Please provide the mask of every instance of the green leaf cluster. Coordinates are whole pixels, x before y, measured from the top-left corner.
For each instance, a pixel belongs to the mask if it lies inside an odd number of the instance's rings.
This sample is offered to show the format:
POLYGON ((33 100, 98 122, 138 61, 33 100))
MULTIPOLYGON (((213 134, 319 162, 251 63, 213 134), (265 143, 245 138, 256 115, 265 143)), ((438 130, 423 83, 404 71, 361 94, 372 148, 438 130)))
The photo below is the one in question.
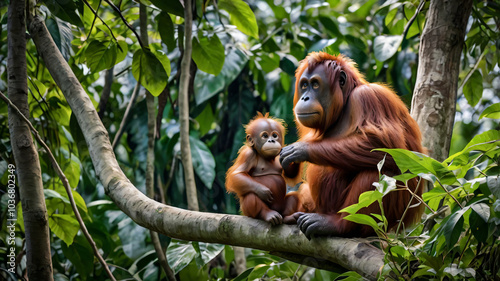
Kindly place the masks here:
POLYGON ((499 173, 500 149, 500 135, 498 130, 490 130, 476 136, 459 152, 451 156, 442 163, 422 154, 399 149, 378 149, 391 155, 403 174, 390 179, 386 176, 381 176, 379 183, 374 183, 376 190, 362 193, 358 203, 342 210, 350 214, 345 219, 373 227, 379 237, 385 241, 386 265, 383 271, 386 276, 401 276, 399 278, 439 280, 443 278, 477 280, 488 276, 500 278, 500 271, 496 263, 500 233, 500 181, 499 173), (428 192, 424 193, 419 201, 426 206, 425 219, 415 227, 410 228, 401 224, 397 227, 398 233, 387 233, 387 226, 383 211, 382 199, 385 194, 382 190, 392 192, 395 188, 382 188, 394 185, 396 178, 402 186, 407 179, 419 177, 428 181, 434 187, 428 192), (356 214, 360 209, 373 204, 379 204, 383 214, 356 214))

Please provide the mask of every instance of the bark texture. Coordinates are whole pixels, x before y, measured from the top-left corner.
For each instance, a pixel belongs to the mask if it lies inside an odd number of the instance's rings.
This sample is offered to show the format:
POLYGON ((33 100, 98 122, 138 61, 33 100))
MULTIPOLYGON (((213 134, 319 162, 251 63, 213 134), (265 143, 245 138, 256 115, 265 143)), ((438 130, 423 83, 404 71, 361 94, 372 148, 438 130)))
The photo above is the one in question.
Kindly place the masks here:
POLYGON ((178 99, 179 101, 180 137, 181 145, 181 157, 184 170, 185 185, 187 196, 188 209, 198 211, 199 209, 196 186, 194 175, 189 136, 189 91, 190 71, 192 47, 192 0, 187 0, 184 2, 185 6, 184 12, 185 18, 185 46, 181 64, 180 86, 178 99))
POLYGON ((98 113, 101 119, 103 118, 106 107, 111 93, 111 88, 113 83, 114 67, 114 66, 109 69, 105 71, 105 81, 103 89, 98 106, 99 110, 98 113))
POLYGON ((426 16, 427 21, 421 37, 418 68, 416 84, 413 96, 411 115, 418 123, 423 135, 423 144, 429 151, 429 155, 439 161, 443 161, 448 157, 456 107, 458 80, 460 61, 468 19, 471 12, 473 0, 432 0, 426 16))
MULTIPOLYGON (((155 192, 154 189, 155 168, 154 164, 155 160, 155 143, 156 135, 155 137, 156 129, 155 98, 150 92, 146 90, 146 98, 148 121, 148 143, 146 171, 146 193, 149 198, 154 199, 155 192)), ((169 281, 174 281, 176 280, 174 272, 170 267, 164 250, 161 245, 158 233, 154 231, 150 230, 151 239, 158 257, 158 260, 166 275, 169 281)), ((149 40, 147 30, 148 20, 146 6, 140 3, 140 31, 141 39, 145 45, 149 45, 149 40)))
POLYGON ((309 241, 296 226, 283 225, 271 227, 271 225, 262 221, 242 216, 196 212, 181 209, 161 204, 149 198, 137 190, 122 172, 117 162, 108 137, 107 131, 102 124, 91 101, 53 42, 41 18, 37 17, 30 25, 30 33, 52 76, 61 89, 76 117, 85 137, 98 179, 102 182, 106 192, 119 208, 140 225, 173 238, 214 243, 219 243, 285 253, 288 252, 336 263, 345 268, 356 271, 368 278, 375 279, 383 265, 384 253, 366 243, 365 240, 338 238, 314 238, 309 241))
MULTIPOLYGON (((27 264, 28 277, 32 280, 53 280, 53 272, 51 260, 50 239, 47 210, 45 202, 39 157, 33 141, 29 127, 15 111, 9 106, 8 113, 8 119, 11 142, 16 166, 19 189, 25 227, 27 264)), ((29 117, 26 54, 26 31, 25 0, 11 0, 8 11, 8 94, 14 105, 18 107, 24 116, 29 117)))

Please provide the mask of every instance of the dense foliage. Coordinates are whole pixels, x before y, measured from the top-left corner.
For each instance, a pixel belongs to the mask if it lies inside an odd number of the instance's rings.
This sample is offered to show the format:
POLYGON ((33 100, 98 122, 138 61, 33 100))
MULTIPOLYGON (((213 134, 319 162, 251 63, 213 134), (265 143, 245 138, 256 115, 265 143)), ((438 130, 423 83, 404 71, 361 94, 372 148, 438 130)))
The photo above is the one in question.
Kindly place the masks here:
MULTIPOLYGON (((348 55, 354 60, 369 81, 389 83, 406 103, 410 104, 417 69, 419 36, 423 29, 429 2, 388 0, 321 1, 289 0, 228 0, 210 1, 196 0, 194 15, 192 79, 190 86, 191 148, 201 211, 237 214, 239 208, 234 197, 226 193, 224 187, 225 174, 245 138, 243 126, 259 111, 284 119, 288 126, 286 144, 296 140, 292 109, 295 68, 308 52, 321 50, 348 55)), ((443 164, 425 156, 401 151, 388 151, 405 174, 395 178, 402 180, 417 176, 428 181, 434 188, 423 196, 427 211, 422 223, 397 235, 387 234, 384 225, 371 218, 353 214, 352 218, 377 228, 386 253, 387 263, 384 273, 395 278, 443 278, 448 277, 484 279, 500 273, 500 182, 499 176, 500 136, 499 132, 500 46, 500 2, 477 0, 474 4, 464 45, 457 112, 450 156, 443 164)), ((128 104, 134 103, 122 137, 118 141, 115 152, 123 170, 130 180, 144 193, 147 146, 147 114, 145 96, 141 90, 136 101, 131 98, 137 82, 157 97, 160 137, 156 142, 156 194, 172 206, 187 207, 180 154, 177 100, 181 58, 183 54, 184 12, 181 1, 140 0, 148 9, 150 45, 144 47, 134 32, 139 26, 139 5, 133 1, 80 1, 44 0, 32 9, 43 15, 52 37, 97 108, 112 140, 116 135, 128 104)), ((116 266, 114 273, 118 279, 157 280, 162 276, 148 231, 134 223, 107 198, 95 174, 82 134, 66 101, 41 60, 32 41, 28 41, 28 62, 30 119, 52 150, 74 190, 73 194, 90 232, 109 264, 116 266)), ((80 231, 63 187, 44 151, 39 151, 52 238, 53 264, 57 279, 105 280, 106 276, 80 231)), ((174 241, 162 236, 170 263, 182 281, 236 277, 231 263, 235 254, 230 246, 174 241)), ((235 280, 251 280, 265 276, 270 279, 302 277, 312 280, 334 279, 342 270, 335 273, 311 269, 258 251, 247 250, 247 270, 235 280)), ((4 256, 6 237, 8 164, 14 163, 7 126, 7 105, 0 102, 0 145, 1 207, 0 256, 4 256)), ((7 21, 7 0, 0 3, 0 90, 6 93, 7 21)), ((377 190, 359 200, 361 205, 380 200, 386 192, 401 192, 393 179, 382 175, 377 190)), ((21 206, 17 205, 16 246, 23 249, 24 229, 21 206)), ((20 276, 26 265, 23 259, 17 268, 20 276)))

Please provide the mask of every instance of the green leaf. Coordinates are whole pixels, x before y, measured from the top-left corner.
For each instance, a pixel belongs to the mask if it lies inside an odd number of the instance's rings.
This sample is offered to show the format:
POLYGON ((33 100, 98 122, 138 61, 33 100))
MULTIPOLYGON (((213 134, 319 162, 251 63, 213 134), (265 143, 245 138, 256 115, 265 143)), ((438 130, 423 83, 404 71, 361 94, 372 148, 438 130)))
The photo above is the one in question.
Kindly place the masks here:
POLYGON ((469 218, 469 223, 471 231, 475 238, 480 242, 486 242, 489 236, 488 225, 482 218, 481 220, 481 216, 474 211, 475 212, 472 212, 469 218))
POLYGON ((436 273, 436 271, 432 268, 428 266, 424 265, 420 265, 418 270, 414 272, 410 279, 413 280, 420 280, 417 277, 425 276, 434 277, 436 273))
POLYGON ((333 48, 332 44, 333 45, 337 42, 337 38, 332 38, 334 39, 321 39, 319 40, 310 47, 308 48, 308 52, 313 52, 325 50, 329 53, 332 53, 331 50, 333 48))
MULTIPOLYGON (((395 17, 398 13, 398 9, 395 9, 391 6, 392 9, 386 14, 385 20, 384 22, 386 26, 390 28, 393 21, 395 17)), ((401 4, 403 3, 398 3, 401 4)))
POLYGON ((142 255, 151 250, 151 245, 148 246, 146 243, 146 239, 149 234, 148 230, 138 225, 129 217, 121 211, 107 211, 107 216, 111 217, 111 225, 118 225, 118 235, 121 241, 123 251, 130 259, 136 260, 142 256, 142 255))
POLYGON ((201 136, 203 136, 206 134, 213 128, 214 124, 214 120, 216 120, 213 112, 212 108, 213 107, 209 104, 205 106, 203 110, 195 119, 199 124, 200 126, 199 131, 201 136))
POLYGON ((402 35, 393 35, 389 36, 383 35, 379 35, 374 40, 374 53, 377 60, 381 61, 385 61, 392 57, 397 51, 402 42, 402 35))
POLYGON ((144 51, 140 49, 135 52, 133 57, 132 68, 132 72, 135 79, 142 85, 154 96, 158 96, 163 90, 167 84, 168 79, 168 75, 166 70, 163 64, 154 54, 149 51, 144 51))
POLYGON ((349 271, 349 272, 344 273, 338 276, 336 280, 349 281, 353 281, 364 280, 364 278, 358 273, 353 271, 349 271))
POLYGON ((264 277, 271 267, 272 266, 261 264, 256 266, 255 266, 253 270, 250 275, 249 275, 247 280, 262 280, 263 276, 264 277))
POLYGON ((485 117, 493 119, 500 119, 500 103, 496 103, 491 105, 482 112, 479 118, 479 120, 485 117))
POLYGON ((407 258, 411 255, 409 251, 404 247, 400 245, 396 245, 389 248, 389 252, 395 257, 400 257, 407 258))
POLYGON ((262 54, 259 58, 261 59, 258 62, 264 72, 268 72, 267 73, 272 71, 279 67, 280 59, 279 55, 275 54, 262 54))
POLYGON ((116 48, 117 52, 117 55, 115 63, 116 64, 122 61, 126 58, 128 51, 128 44, 123 40, 118 40, 117 42, 118 44, 116 48))
POLYGON ((221 72, 216 76, 202 71, 198 71, 194 83, 194 88, 196 104, 199 105, 208 100, 225 89, 229 84, 233 82, 247 63, 248 59, 247 55, 239 49, 233 48, 229 52, 224 62, 224 65, 221 72))
POLYGON ((224 64, 225 56, 224 47, 216 34, 212 34, 214 35, 210 38, 206 37, 194 37, 193 42, 192 57, 196 64, 199 69, 209 74, 218 75, 221 71, 224 64))
POLYGON ((158 31, 162 40, 166 45, 170 53, 171 52, 176 48, 176 47, 174 26, 171 18, 169 14, 164 12, 161 12, 156 18, 157 23, 158 21, 158 31))
POLYGON ((289 92, 290 88, 292 84, 292 80, 290 76, 286 73, 284 72, 280 72, 280 80, 282 87, 285 92, 289 92))
POLYGON ((374 182, 373 184, 379 192, 385 196, 387 194, 391 191, 397 188, 396 184, 396 180, 394 178, 384 175, 383 174, 379 182, 374 182))
POLYGON ((498 176, 488 176, 486 179, 488 188, 490 189, 491 193, 497 197, 498 198, 500 198, 500 177, 498 176))
POLYGON ((319 20, 321 23, 325 28, 327 32, 330 36, 332 38, 343 38, 343 36, 342 32, 340 32, 338 25, 334 22, 332 18, 328 16, 319 16, 319 20))
POLYGON ((195 172, 205 185, 207 188, 211 189, 214 181, 216 172, 215 169, 215 160, 209 148, 201 141, 196 138, 190 136, 191 152, 193 163, 194 170, 195 172))
POLYGON ((212 260, 224 250, 224 245, 220 244, 216 244, 199 242, 193 242, 193 244, 194 248, 197 253, 196 258, 196 263, 199 269, 200 268, 201 268, 207 264, 212 260))
POLYGON ((230 16, 230 20, 231 24, 235 25, 239 30, 245 34, 253 37, 258 39, 258 27, 255 15, 248 5, 248 4, 241 0, 220 0, 218 3, 218 7, 227 11, 230 16))
POLYGON ((364 192, 359 196, 359 200, 358 203, 354 204, 343 209, 338 212, 346 212, 350 214, 354 214, 358 212, 361 209, 369 206, 383 197, 382 193, 376 190, 372 190, 374 191, 368 191, 364 192))
POLYGON ((96 73, 102 71, 102 70, 111 68, 115 64, 117 57, 117 51, 116 44, 111 41, 107 41, 101 42, 97 40, 93 40, 86 49, 85 54, 86 59, 88 67, 90 68, 91 72, 96 73))
POLYGON ((79 208, 81 213, 81 211, 87 213, 87 207, 85 202, 81 195, 75 190, 72 190, 72 192, 73 198, 78 209, 79 208))
POLYGON ((166 255, 168 262, 175 274, 179 272, 188 265, 193 260, 196 255, 196 249, 192 246, 192 242, 172 239, 166 251, 166 255))
POLYGON ((482 81, 483 79, 481 73, 477 70, 475 70, 467 81, 463 87, 463 93, 467 100, 470 105, 474 107, 479 101, 481 99, 483 91, 483 86, 482 81))
POLYGON ((231 280, 233 281, 244 281, 248 280, 248 277, 253 270, 255 268, 251 267, 253 268, 249 268, 242 273, 238 276, 235 278, 231 280))
MULTIPOLYGON (((418 175, 413 174, 409 173, 404 173, 406 174, 397 175, 393 177, 395 179, 401 181, 405 183, 409 180, 418 176, 418 175)), ((432 182, 436 181, 434 180, 435 181, 430 181, 432 182)))
POLYGON ((70 59, 72 46, 72 41, 74 38, 70 24, 55 17, 53 18, 48 18, 46 21, 46 26, 50 33, 55 43, 65 59, 68 60, 70 59))
POLYGON ((490 207, 485 203, 475 203, 470 205, 474 212, 475 213, 485 222, 488 222, 490 215, 490 207))
POLYGON ((55 198, 59 199, 68 204, 70 204, 69 200, 68 198, 63 196, 59 193, 57 191, 50 189, 44 189, 44 195, 45 199, 55 198))
POLYGON ((468 156, 471 151, 481 151, 486 152, 500 146, 500 130, 490 130, 475 136, 466 146, 462 151, 456 153, 445 160, 444 162, 448 163, 452 162, 451 169, 466 165, 469 159, 468 156))
POLYGON ((437 210, 439 208, 441 199, 447 196, 447 193, 441 188, 433 188, 433 189, 423 194, 422 197, 425 202, 428 202, 428 204, 433 210, 437 210))
POLYGON ((377 151, 383 151, 389 153, 393 158, 400 169, 402 173, 409 171, 414 174, 423 174, 430 173, 434 175, 444 184, 454 184, 457 180, 455 176, 451 170, 449 170, 447 166, 421 153, 409 151, 404 149, 374 149, 377 151))
POLYGON ((80 228, 78 221, 71 215, 61 214, 51 214, 49 217, 49 225, 52 232, 69 246, 73 243, 73 240, 80 228))
POLYGON ((352 14, 356 15, 359 18, 364 19, 370 14, 372 6, 379 1, 377 0, 369 0, 367 1, 352 14))
POLYGON ((83 28, 83 23, 80 17, 76 12, 77 10, 77 6, 73 0, 44 0, 46 5, 52 13, 62 20, 70 23, 83 28))
POLYGON ((280 64, 280 68, 286 73, 293 77, 295 74, 295 70, 296 70, 298 66, 298 62, 296 58, 290 55, 284 55, 281 59, 280 64))
POLYGON ((363 214, 355 214, 351 215, 348 215, 343 218, 344 219, 360 224, 368 225, 375 229, 378 229, 379 227, 377 223, 371 216, 363 214))
POLYGON ((208 274, 208 270, 203 269, 199 269, 194 261, 192 261, 189 265, 179 272, 179 280, 209 280, 208 274))
POLYGON ((464 220, 463 216, 465 212, 469 210, 469 206, 464 208, 450 215, 448 220, 441 226, 442 234, 446 240, 446 244, 449 250, 454 246, 457 242, 462 232, 464 220))
POLYGON ((150 0, 155 6, 159 8, 163 11, 184 18, 184 8, 180 1, 178 0, 171 0, 167 1, 161 0, 150 0))
POLYGON ((67 162, 66 162, 64 166, 62 167, 63 171, 66 176, 69 183, 70 187, 75 188, 76 188, 80 179, 81 172, 80 167, 81 167, 81 163, 77 156, 75 154, 71 153, 71 154, 65 149, 61 147, 59 150, 61 153, 66 159, 70 158, 72 160, 67 162))
POLYGON ((61 249, 64 256, 66 258, 73 264, 77 271, 84 280, 87 276, 91 276, 94 268, 94 258, 93 251, 88 242, 83 236, 80 235, 75 237, 74 243, 67 247, 63 242, 61 245, 61 249))
POLYGON ((171 72, 170 60, 169 59, 166 53, 165 53, 161 50, 154 50, 153 53, 163 66, 167 74, 167 76, 170 76, 171 72))

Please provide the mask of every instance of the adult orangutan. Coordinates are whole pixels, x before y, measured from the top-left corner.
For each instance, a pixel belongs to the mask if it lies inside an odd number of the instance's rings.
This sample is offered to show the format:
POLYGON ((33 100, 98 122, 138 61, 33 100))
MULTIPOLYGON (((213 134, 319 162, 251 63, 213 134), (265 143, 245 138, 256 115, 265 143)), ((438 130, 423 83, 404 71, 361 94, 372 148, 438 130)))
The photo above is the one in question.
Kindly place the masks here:
POLYGON ((242 212, 247 216, 264 220, 274 225, 283 223, 283 216, 291 215, 297 208, 297 198, 292 195, 285 198, 287 188, 282 174, 282 170, 278 157, 283 145, 285 132, 285 128, 282 120, 271 118, 266 114, 265 116, 260 113, 245 127, 246 134, 246 144, 239 150, 237 159, 231 168, 227 171, 226 178, 226 189, 230 192, 236 193, 239 198, 242 212))
MULTIPOLYGON (((424 153, 421 143, 421 134, 417 123, 413 120, 404 104, 392 90, 382 84, 368 83, 358 71, 353 61, 341 55, 335 56, 322 52, 314 52, 302 60, 296 72, 296 88, 294 98, 294 111, 300 140, 282 149, 280 160, 287 176, 294 177, 300 169, 295 166, 307 161, 306 180, 309 186, 301 192, 309 192, 315 205, 314 213, 298 213, 292 214, 302 232, 309 238, 313 235, 366 236, 374 234, 372 227, 357 224, 343 219, 347 214, 338 211, 357 202, 361 193, 374 189, 372 183, 379 180, 377 165, 384 157, 385 153, 371 150, 378 148, 400 148, 424 153)), ((406 226, 418 220, 423 210, 421 206, 411 208, 403 215, 412 195, 407 191, 393 191, 383 198, 384 213, 391 228, 402 219, 406 226)), ((383 169, 383 174, 392 175, 401 173, 392 158, 388 154, 383 169)), ((379 205, 373 204, 359 211, 365 214, 380 213, 379 205)), ((408 182, 408 186, 419 196, 422 192, 422 186, 417 188, 418 181, 414 179, 408 182)), ((413 199, 412 205, 419 202, 413 199)))

